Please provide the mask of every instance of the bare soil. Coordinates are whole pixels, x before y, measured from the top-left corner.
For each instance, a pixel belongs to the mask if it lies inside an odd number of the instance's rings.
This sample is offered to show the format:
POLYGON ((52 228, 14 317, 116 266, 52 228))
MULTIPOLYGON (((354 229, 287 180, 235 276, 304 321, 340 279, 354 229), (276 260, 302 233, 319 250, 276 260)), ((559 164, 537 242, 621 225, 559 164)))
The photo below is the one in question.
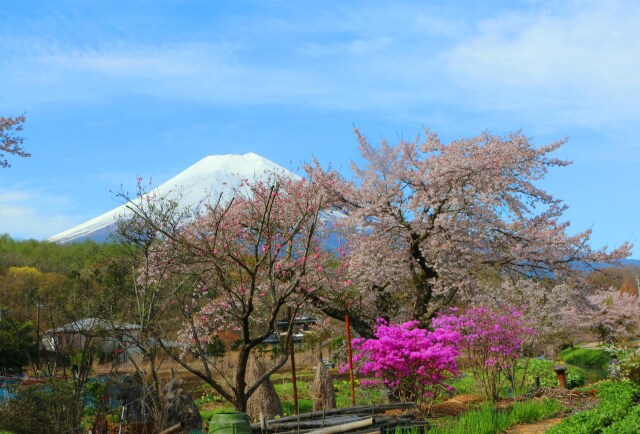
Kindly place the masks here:
POLYGON ((547 429, 551 428, 551 427, 560 423, 564 418, 554 418, 530 424, 522 424, 516 425, 508 429, 505 434, 539 434, 545 433, 547 429))

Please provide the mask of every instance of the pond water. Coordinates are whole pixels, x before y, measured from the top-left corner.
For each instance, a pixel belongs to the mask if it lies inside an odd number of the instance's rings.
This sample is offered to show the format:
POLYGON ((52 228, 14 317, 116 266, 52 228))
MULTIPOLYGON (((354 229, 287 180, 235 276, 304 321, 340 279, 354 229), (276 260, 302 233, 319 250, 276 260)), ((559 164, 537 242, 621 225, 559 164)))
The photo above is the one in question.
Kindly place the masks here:
POLYGON ((589 367, 579 367, 586 373, 586 377, 585 384, 591 384, 608 378, 608 369, 597 368, 589 367))

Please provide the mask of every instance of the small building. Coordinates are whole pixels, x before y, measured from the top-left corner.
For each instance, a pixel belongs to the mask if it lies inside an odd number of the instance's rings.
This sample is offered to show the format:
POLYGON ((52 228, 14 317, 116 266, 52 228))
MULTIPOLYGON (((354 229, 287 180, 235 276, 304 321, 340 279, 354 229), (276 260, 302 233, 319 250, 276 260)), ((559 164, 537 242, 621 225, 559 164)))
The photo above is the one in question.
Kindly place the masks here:
MULTIPOLYGON (((139 338, 140 326, 136 324, 122 323, 95 318, 85 318, 45 331, 41 340, 41 344, 44 349, 58 353, 70 353, 92 349, 98 350, 107 356, 111 356, 115 362, 122 363, 128 362, 132 357, 141 354, 142 350, 139 346, 139 338)), ((162 339, 161 343, 150 337, 149 344, 155 347, 163 347, 172 349, 180 347, 179 343, 162 339)))

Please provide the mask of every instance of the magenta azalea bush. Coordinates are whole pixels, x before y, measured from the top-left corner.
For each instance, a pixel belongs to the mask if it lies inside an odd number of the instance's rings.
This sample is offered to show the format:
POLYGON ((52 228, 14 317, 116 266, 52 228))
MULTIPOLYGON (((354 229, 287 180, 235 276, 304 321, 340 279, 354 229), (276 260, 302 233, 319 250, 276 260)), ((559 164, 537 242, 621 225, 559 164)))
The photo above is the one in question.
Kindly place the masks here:
POLYGON ((446 330, 460 333, 462 337, 461 348, 467 365, 471 368, 487 397, 495 401, 499 396, 500 388, 515 369, 517 359, 522 356, 523 344, 527 338, 533 336, 535 332, 532 328, 526 325, 518 309, 513 308, 502 311, 481 307, 467 309, 463 314, 456 308, 451 309, 452 314, 439 316, 432 321, 433 326, 438 330, 446 330))
POLYGON ((462 339, 461 334, 451 328, 443 328, 430 331, 418 327, 419 321, 412 321, 397 325, 389 324, 382 320, 378 320, 374 339, 354 339, 354 362, 359 364, 358 373, 374 379, 367 382, 361 381, 363 385, 384 385, 401 400, 409 401, 413 400, 420 401, 430 398, 432 403, 442 390, 451 388, 444 382, 459 374, 456 358, 459 354, 458 346, 462 339))

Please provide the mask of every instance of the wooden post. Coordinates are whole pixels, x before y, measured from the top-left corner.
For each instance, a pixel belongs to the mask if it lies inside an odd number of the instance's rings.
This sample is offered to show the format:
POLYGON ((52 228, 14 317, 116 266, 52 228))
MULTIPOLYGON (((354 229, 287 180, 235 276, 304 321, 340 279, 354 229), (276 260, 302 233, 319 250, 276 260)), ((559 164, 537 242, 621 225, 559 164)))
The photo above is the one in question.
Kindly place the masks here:
POLYGON ((557 375, 558 382, 560 388, 567 389, 566 378, 566 366, 562 365, 558 365, 553 368, 557 375))
POLYGON ((160 434, 171 434, 176 433, 182 429, 182 424, 181 422, 179 423, 174 425, 159 433, 160 434))
POLYGON ((290 351, 292 374, 292 380, 294 403, 294 412, 297 416, 299 414, 298 393, 297 386, 296 373, 296 369, 294 351, 294 338, 293 323, 294 319, 293 316, 292 309, 289 305, 288 309, 288 313, 291 331, 290 347, 290 351))
POLYGON ((349 315, 347 313, 345 316, 346 333, 347 341, 348 356, 349 370, 350 381, 351 397, 352 405, 355 406, 356 404, 355 396, 354 379, 353 369, 352 352, 351 340, 350 327, 349 315))

